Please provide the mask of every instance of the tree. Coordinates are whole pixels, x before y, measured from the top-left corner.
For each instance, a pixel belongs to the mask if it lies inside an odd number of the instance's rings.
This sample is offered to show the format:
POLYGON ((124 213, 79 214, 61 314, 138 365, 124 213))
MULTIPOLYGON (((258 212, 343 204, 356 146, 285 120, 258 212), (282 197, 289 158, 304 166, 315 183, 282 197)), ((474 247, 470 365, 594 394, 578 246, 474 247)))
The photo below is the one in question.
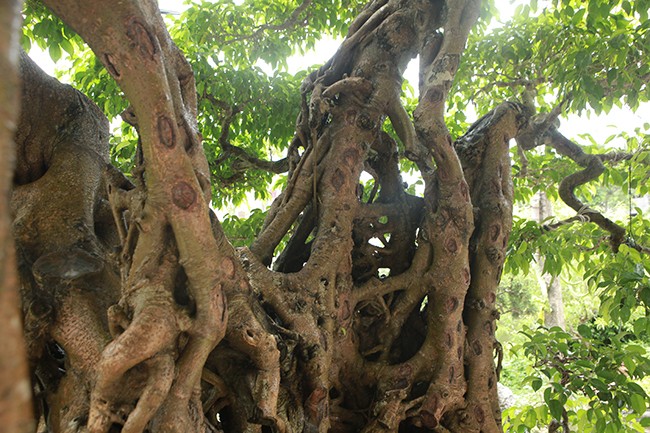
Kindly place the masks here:
MULTIPOLYGON (((605 163, 637 161, 637 180, 647 174, 643 139, 629 143, 637 147, 614 153, 590 153, 561 133, 555 121, 566 111, 606 110, 623 97, 633 109, 648 98, 648 2, 590 2, 584 10, 571 1, 554 2, 538 12, 526 5, 509 26, 488 32, 486 25, 493 8, 476 0, 377 0, 367 5, 317 1, 196 4, 168 28, 154 1, 84 2, 46 0, 56 17, 37 3, 28 3, 24 43, 42 43, 56 59, 64 51, 77 54, 71 76, 84 94, 45 75, 26 55, 21 55, 22 105, 15 135, 16 162, 11 203, 29 365, 32 373, 37 414, 53 432, 266 431, 291 432, 499 432, 503 430, 496 389, 502 352, 495 338, 496 294, 508 248, 514 200, 545 186, 544 175, 553 178, 558 196, 578 214, 563 223, 591 221, 590 229, 610 242, 596 247, 625 268, 628 254, 638 258, 634 284, 644 285, 649 271, 644 240, 589 206, 579 188, 605 173, 605 163), (262 218, 225 223, 228 233, 260 224, 253 240, 241 235, 236 250, 209 205, 241 200, 247 189, 262 190, 272 176, 257 172, 286 173, 281 193, 262 218), (325 32, 347 35, 336 55, 321 67, 294 77, 281 71, 289 52, 310 47, 325 32), (402 74, 411 59, 419 55, 419 97, 402 101, 402 74), (402 170, 416 171, 424 184, 424 195, 416 196, 403 181, 402 170), (120 110, 126 124, 122 138, 114 138, 101 107, 112 117, 120 110), (482 117, 470 126, 464 122, 471 97, 482 117), (511 177, 510 139, 517 142, 515 189, 511 177), (277 70, 271 79, 254 66, 261 58, 277 70), (561 164, 550 173, 539 169, 550 160, 575 161, 561 164), (272 161, 273 149, 287 152, 283 159, 272 161), (534 151, 541 145, 554 150, 542 156, 534 151), (95 55, 80 51, 84 40, 95 55), (373 180, 359 183, 364 170, 373 180)), ((517 222, 514 249, 568 224, 528 225, 517 222)), ((569 414, 562 399, 548 392, 550 415, 568 428, 569 414)), ((545 267, 556 276, 562 263, 546 248, 545 267)), ((645 392, 636 390, 629 407, 645 408, 645 392)), ((19 344, 11 344, 9 353, 22 369, 19 344)), ((522 253, 507 265, 522 268, 528 262, 522 253)), ((10 167, 5 167, 2 186, 7 190, 10 167)), ((638 192, 647 194, 647 186, 637 181, 638 192)))
MULTIPOLYGON (((538 265, 537 271, 539 284, 545 297, 548 299, 549 309, 545 314, 545 324, 548 328, 555 326, 565 329, 565 322, 562 292, 562 287, 558 277, 544 272, 544 259, 539 255, 535 258, 538 265)), ((540 223, 553 215, 550 201, 544 191, 541 191, 534 197, 532 209, 536 220, 540 223)))

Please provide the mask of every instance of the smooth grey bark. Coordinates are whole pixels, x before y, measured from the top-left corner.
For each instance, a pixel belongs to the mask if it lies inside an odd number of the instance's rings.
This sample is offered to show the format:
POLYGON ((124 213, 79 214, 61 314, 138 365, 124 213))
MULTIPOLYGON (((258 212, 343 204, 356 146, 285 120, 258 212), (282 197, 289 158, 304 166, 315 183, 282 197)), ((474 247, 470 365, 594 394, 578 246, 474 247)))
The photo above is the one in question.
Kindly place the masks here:
MULTIPOLYGON (((565 320, 562 287, 559 276, 554 276, 544 271, 544 258, 540 253, 535 253, 536 262, 535 271, 542 293, 548 301, 548 309, 545 311, 544 320, 545 325, 550 328, 556 326, 565 329, 565 320)), ((552 205, 545 192, 541 191, 533 197, 532 206, 532 210, 534 219, 541 224, 549 218, 554 215, 552 205)))

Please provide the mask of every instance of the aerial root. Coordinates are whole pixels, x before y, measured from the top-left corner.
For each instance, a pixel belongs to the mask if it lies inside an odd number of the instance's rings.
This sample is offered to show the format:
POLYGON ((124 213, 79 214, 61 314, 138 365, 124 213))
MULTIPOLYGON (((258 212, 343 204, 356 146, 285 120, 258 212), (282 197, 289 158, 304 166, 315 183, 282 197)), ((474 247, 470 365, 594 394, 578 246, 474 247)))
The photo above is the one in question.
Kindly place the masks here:
POLYGON ((144 390, 134 410, 132 411, 122 429, 122 433, 138 433, 142 432, 149 421, 163 402, 167 395, 171 387, 174 376, 174 358, 170 353, 164 354, 161 353, 146 361, 145 364, 148 368, 149 376, 144 390))
POLYGON ((172 346, 178 334, 175 317, 164 305, 152 305, 146 307, 137 314, 126 330, 107 345, 97 368, 97 381, 92 394, 88 425, 89 433, 106 433, 114 422, 125 423, 134 433, 137 426, 145 425, 157 410, 171 384, 173 372, 173 359, 170 353, 158 353, 172 346), (134 412, 135 416, 126 417, 116 417, 115 401, 110 397, 117 392, 113 389, 126 372, 146 360, 149 376, 142 395, 134 412))
POLYGON ((277 416, 277 406, 280 387, 280 355, 275 338, 260 324, 247 302, 247 298, 235 296, 230 300, 229 311, 230 318, 226 339, 233 347, 248 355, 258 370, 251 391, 257 405, 256 422, 273 422, 279 432, 285 431, 285 423, 277 416))

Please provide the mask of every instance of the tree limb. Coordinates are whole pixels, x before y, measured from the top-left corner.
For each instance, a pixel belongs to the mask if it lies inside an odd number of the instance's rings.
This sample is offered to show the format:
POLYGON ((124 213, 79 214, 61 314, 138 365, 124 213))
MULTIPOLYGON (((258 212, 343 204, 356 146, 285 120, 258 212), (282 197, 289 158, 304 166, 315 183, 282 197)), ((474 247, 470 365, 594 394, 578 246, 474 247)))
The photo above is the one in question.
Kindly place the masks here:
POLYGON ((618 251, 619 246, 625 241, 626 230, 606 217, 601 213, 590 208, 576 197, 575 190, 579 187, 597 178, 606 170, 599 156, 586 154, 581 147, 561 134, 557 129, 553 128, 546 133, 544 139, 545 143, 555 149, 561 154, 570 158, 584 169, 568 176, 560 182, 559 193, 562 200, 570 207, 580 214, 587 216, 590 220, 611 234, 610 242, 614 251, 618 251))

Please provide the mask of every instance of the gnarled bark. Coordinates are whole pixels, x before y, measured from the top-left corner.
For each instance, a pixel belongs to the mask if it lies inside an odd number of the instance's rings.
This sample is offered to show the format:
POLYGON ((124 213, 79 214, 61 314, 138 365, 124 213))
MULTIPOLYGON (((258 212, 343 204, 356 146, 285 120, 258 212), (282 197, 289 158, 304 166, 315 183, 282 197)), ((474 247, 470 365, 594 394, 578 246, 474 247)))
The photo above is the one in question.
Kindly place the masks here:
POLYGON ((23 52, 20 64, 22 80, 22 109, 16 134, 18 160, 14 176, 14 187, 12 197, 13 229, 17 245, 29 359, 33 366, 37 388, 43 395, 42 415, 50 421, 55 431, 68 431, 87 417, 89 392, 95 379, 95 368, 104 347, 110 340, 105 311, 117 300, 119 289, 118 265, 113 250, 119 244, 106 198, 106 187, 110 180, 108 160, 108 122, 99 109, 84 95, 46 75, 23 52))
POLYGON ((25 110, 18 134, 20 149, 14 196, 14 229, 19 239, 30 356, 43 390, 47 422, 51 431, 198 432, 207 429, 228 432, 298 432, 499 432, 501 428, 496 391, 495 296, 511 222, 511 192, 508 143, 527 122, 519 104, 503 104, 476 123, 455 146, 444 121, 444 105, 469 32, 478 14, 478 0, 380 0, 370 3, 352 25, 337 55, 303 82, 303 104, 291 150, 290 175, 286 189, 274 203, 255 243, 235 253, 209 209, 208 171, 196 124, 196 97, 191 69, 171 40, 153 1, 89 2, 82 5, 66 0, 45 2, 86 40, 124 91, 132 106, 129 117, 140 137, 137 166, 131 184, 107 164, 106 121, 96 107, 77 92, 46 77, 25 59, 23 97, 49 110, 48 120, 37 119, 38 110, 25 110), (420 100, 412 120, 400 102, 401 76, 409 61, 420 54, 420 100), (423 198, 407 194, 398 166, 403 157, 415 162, 426 185, 423 198), (366 192, 358 182, 364 170, 374 176, 374 187, 366 192), (387 118, 398 136, 382 131, 387 118), (278 251, 283 238, 289 238, 284 251, 278 251))

